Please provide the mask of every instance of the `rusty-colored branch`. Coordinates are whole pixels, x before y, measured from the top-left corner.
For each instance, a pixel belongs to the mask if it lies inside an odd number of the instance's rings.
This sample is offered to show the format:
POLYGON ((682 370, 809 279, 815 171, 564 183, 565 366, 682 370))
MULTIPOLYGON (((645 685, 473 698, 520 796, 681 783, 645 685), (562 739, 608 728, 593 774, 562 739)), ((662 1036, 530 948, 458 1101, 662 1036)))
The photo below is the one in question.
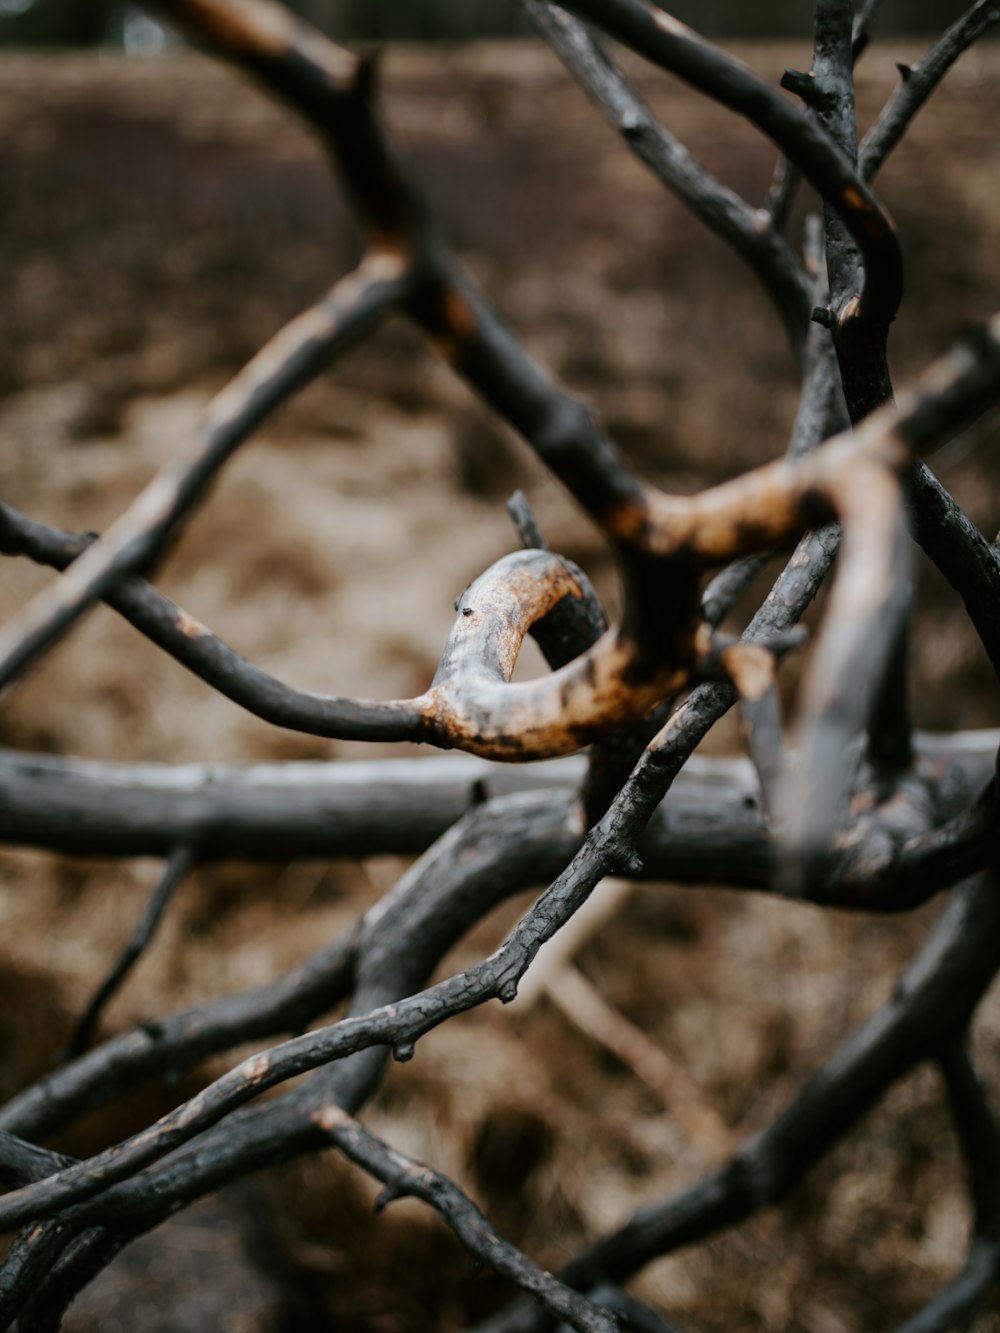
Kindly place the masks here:
MULTIPOLYGON (((832 210, 830 324, 855 431, 805 454, 840 410, 830 366, 807 340, 808 389, 789 458, 688 499, 645 485, 581 402, 560 391, 528 355, 450 253, 421 192, 385 137, 375 108, 374 63, 340 51, 269 0, 164 0, 163 11, 294 106, 329 146, 366 235, 361 267, 275 339, 213 403, 201 447, 159 476, 103 538, 91 544, 0 510, 0 547, 68 570, 0 634, 0 685, 24 667, 101 596, 213 686, 269 720, 330 736, 420 739, 510 761, 563 753, 597 739, 596 754, 614 759, 584 795, 594 826, 586 833, 574 787, 491 795, 483 765, 456 778, 457 814, 439 839, 355 929, 282 980, 124 1035, 41 1080, 0 1112, 1 1167, 19 1187, 0 1200, 0 1226, 47 1218, 17 1239, 0 1274, 0 1324, 54 1330, 71 1295, 127 1241, 196 1197, 250 1170, 337 1142, 373 1173, 438 1205, 467 1244, 584 1329, 612 1326, 501 1241, 451 1183, 396 1156, 352 1117, 380 1081, 390 1052, 403 1061, 432 1028, 494 997, 509 1002, 530 963, 609 872, 770 885, 776 857, 756 800, 740 813, 714 796, 661 803, 700 739, 740 692, 758 712, 753 749, 768 801, 782 760, 769 657, 813 597, 837 549, 828 522, 843 523, 839 568, 805 699, 783 835, 797 861, 783 888, 822 904, 893 912, 995 864, 996 781, 974 789, 924 758, 887 790, 855 742, 883 687, 905 600, 901 490, 918 454, 1000 401, 1000 316, 940 364, 894 409, 867 415, 887 397, 884 344, 902 284, 898 248, 889 218, 854 166, 850 63, 872 3, 853 32, 844 0, 818 0, 816 70, 791 80, 809 103, 805 112, 647 0, 575 0, 567 6, 757 124, 814 185, 832 210), (418 699, 382 703, 303 694, 259 673, 139 578, 253 425, 394 307, 407 312, 459 374, 519 431, 615 546, 625 585, 623 622, 608 631, 587 579, 569 562, 538 548, 504 558, 465 590, 435 678, 418 699), (26 1141, 162 1068, 291 1031, 302 1034, 256 1053, 141 1133, 83 1162, 65 1163, 26 1141), (702 601, 702 584, 715 567, 803 538, 739 645, 722 641, 709 626, 739 579, 702 601), (496 902, 537 882, 553 882, 491 957, 428 986, 447 949, 496 902), (536 682, 511 682, 526 633, 540 640, 553 671, 536 682), (314 1077, 270 1102, 251 1105, 263 1092, 311 1070, 314 1077), (302 1031, 348 996, 347 1018, 302 1031), (668 717, 674 691, 707 679, 668 717), (838 820, 845 796, 853 798, 850 830, 838 820), (627 777, 637 746, 661 723, 627 777)), ((693 1191, 645 1211, 570 1267, 570 1280, 603 1289, 654 1257, 779 1200, 895 1078, 924 1058, 942 1059, 967 1154, 996 1163, 996 1132, 970 1069, 949 1055, 998 965, 996 884, 984 880, 959 889, 931 941, 890 999, 763 1133, 693 1191)), ((583 28, 559 9, 529 0, 627 138, 762 274, 792 332, 800 328, 806 282, 773 224, 709 179, 649 116, 583 28)), ((59 760, 0 761, 0 821, 68 846, 71 827, 95 851, 105 834, 75 815, 59 760), (3 802, 3 778, 26 776, 19 795, 3 802)), ((932 510, 940 496, 918 467, 912 486, 921 533, 929 524, 994 659, 997 577, 955 514, 932 510)), ((166 839, 168 818, 143 809, 137 792, 122 837, 209 849, 226 799, 179 814, 200 836, 166 839)), ((923 97, 963 43, 996 20, 995 6, 976 5, 918 70, 923 97)), ((880 124, 889 146, 919 100, 898 95, 880 124)), ((295 828, 305 840, 332 811, 316 790, 295 828)), ((993 1213, 973 1186, 978 1238, 995 1246, 993 1213)), ((339 838, 384 837, 395 785, 379 817, 339 838)), ((917 1327, 937 1327, 948 1293, 917 1327)), ((984 1273, 974 1242, 972 1281, 984 1273)), ((520 531, 536 536, 522 509, 520 531)))

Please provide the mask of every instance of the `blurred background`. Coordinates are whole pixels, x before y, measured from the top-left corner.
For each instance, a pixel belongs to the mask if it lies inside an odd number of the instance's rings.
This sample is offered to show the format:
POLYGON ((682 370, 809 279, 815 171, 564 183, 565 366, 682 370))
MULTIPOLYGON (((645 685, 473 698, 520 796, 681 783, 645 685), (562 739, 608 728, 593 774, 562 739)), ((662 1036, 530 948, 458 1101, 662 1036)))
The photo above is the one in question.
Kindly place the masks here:
MULTIPOLYGON (((131 6, 0 0, 0 485, 11 504, 66 529, 101 530, 196 434, 206 403, 249 356, 353 262, 360 244, 336 183, 310 133, 246 81, 176 44, 131 6)), ((646 476, 684 493, 782 453, 798 400, 795 367, 770 304, 740 264, 633 161, 546 48, 512 34, 506 5, 303 4, 334 33, 456 38, 505 30, 504 40, 388 45, 383 72, 385 113, 465 262, 537 358, 594 408, 646 476)), ((423 1039, 413 1062, 393 1068, 367 1119, 393 1143, 455 1175, 508 1235, 552 1268, 642 1203, 687 1183, 770 1118, 851 1027, 883 1000, 938 909, 876 922, 726 892, 640 885, 576 961, 593 985, 682 1071, 704 1116, 684 1117, 614 1054, 574 1029, 544 997, 526 1011, 478 1011, 423 1039)), ((402 321, 393 321, 274 417, 233 460, 157 577, 163 589, 253 661, 302 688, 387 697, 416 694, 429 683, 462 586, 516 544, 502 501, 525 486, 552 547, 584 564, 613 608, 617 584, 602 541, 528 455, 402 321)), ((238 1313, 240 1329, 335 1328, 341 1333, 449 1333, 498 1305, 503 1284, 469 1275, 463 1256, 434 1217, 406 1202, 373 1220, 370 1184, 330 1155, 259 1176, 132 1247, 71 1315, 74 1330, 213 1330, 238 1313)), ((932 1071, 909 1079, 786 1203, 735 1234, 649 1267, 637 1287, 646 1300, 691 1327, 722 1333, 854 1333, 900 1321, 955 1271, 968 1225, 961 1166, 932 1071)), ((899 384, 1000 305, 1000 56, 987 44, 962 58, 878 182, 902 233, 908 289, 890 346, 899 384)), ((18 685, 0 717, 0 744, 125 761, 327 759, 384 751, 279 732, 223 701, 101 609, 18 685)), ((378 855, 357 863, 206 866, 185 883, 151 952, 106 1015, 105 1034, 278 975, 344 928, 393 884, 404 863, 378 855)), ((0 865, 0 1095, 51 1067, 92 990, 129 934, 159 867, 4 851, 0 865)), ((928 729, 1000 725, 996 683, 953 592, 919 562, 920 616, 911 667, 916 718, 928 729)), ((715 173, 754 203, 766 197, 775 152, 741 122, 667 78, 626 59, 646 100, 715 173)), ((769 80, 809 64, 806 6, 687 6, 698 26, 731 34, 735 50, 769 80), (766 10, 774 36, 745 42, 750 15, 766 10)), ((920 56, 917 28, 957 6, 890 5, 859 70, 860 121, 867 126, 898 80, 896 62, 920 56), (905 13, 911 35, 889 36, 905 13)), ((1000 523, 995 426, 983 425, 940 452, 932 466, 990 536, 1000 523)), ((227 1066, 216 1061, 88 1119, 55 1146, 84 1153, 131 1132, 227 1066)), ((51 576, 9 559, 0 566, 0 616, 20 606, 51 576)), ((488 921, 443 964, 451 972, 492 948, 524 900, 488 921)), ((984 1005, 975 1036, 985 1068, 1000 1071, 1000 1014, 984 1005)), ((740 749, 731 718, 708 739, 715 753, 740 749)), ((737 629, 767 588, 772 569, 733 617, 737 629)), ((795 240, 814 201, 805 192, 791 223, 795 240)), ((801 665, 786 665, 790 708, 801 665)))
MULTIPOLYGON (((290 6, 333 37, 372 40, 458 40, 489 36, 513 36, 525 31, 511 0, 298 0, 290 6)), ((149 18, 138 5, 109 0, 0 0, 0 43, 69 45, 111 43, 136 51, 147 50, 171 40, 165 28, 149 18)), ((675 16, 714 36, 799 36, 810 31, 810 7, 801 0, 772 0, 766 5, 748 5, 739 0, 712 0, 711 4, 684 0, 670 7, 675 16)), ((938 32, 959 12, 950 0, 886 0, 880 11, 879 28, 884 34, 938 32)))

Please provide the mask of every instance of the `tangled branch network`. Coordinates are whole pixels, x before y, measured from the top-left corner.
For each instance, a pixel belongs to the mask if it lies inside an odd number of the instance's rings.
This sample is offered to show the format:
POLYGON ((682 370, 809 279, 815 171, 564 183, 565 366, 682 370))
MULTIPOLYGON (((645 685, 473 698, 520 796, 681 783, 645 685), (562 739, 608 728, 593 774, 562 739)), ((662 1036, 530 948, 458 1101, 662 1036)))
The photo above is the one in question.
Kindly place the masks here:
POLYGON ((197 446, 164 469, 99 539, 61 531, 0 505, 0 550, 61 572, 0 631, 0 684, 17 679, 100 600, 216 691, 277 727, 359 741, 416 741, 466 753, 429 761, 205 770, 119 766, 5 752, 0 755, 0 837, 58 851, 163 857, 166 871, 131 944, 83 1016, 68 1060, 0 1108, 0 1224, 16 1234, 0 1272, 0 1328, 55 1329, 73 1296, 133 1239, 223 1183, 331 1144, 388 1189, 435 1207, 474 1256, 524 1293, 480 1330, 672 1328, 623 1289, 648 1262, 740 1222, 785 1195, 901 1076, 924 1060, 940 1065, 970 1173, 974 1225, 966 1268, 905 1328, 942 1331, 972 1314, 1000 1276, 1000 1134, 965 1044, 968 1027, 1000 964, 995 732, 932 737, 913 734, 904 688, 909 599, 909 531, 962 597, 991 663, 1000 669, 1000 555, 919 460, 1000 401, 1000 315, 973 333, 894 400, 885 347, 903 290, 896 229, 870 181, 960 52, 998 24, 1000 7, 979 0, 912 66, 860 147, 854 119, 853 68, 875 7, 817 0, 812 70, 785 75, 792 98, 646 0, 524 0, 524 12, 636 155, 749 264, 776 308, 803 374, 800 413, 785 457, 690 498, 664 493, 639 476, 583 403, 563 392, 531 358, 451 252, 428 202, 379 121, 376 61, 342 50, 268 0, 162 0, 161 11, 200 46, 243 69, 305 119, 326 146, 366 237, 360 264, 272 339, 212 402, 197 446), (889 1001, 803 1087, 771 1125, 687 1193, 651 1203, 552 1275, 502 1237, 459 1186, 379 1140, 355 1118, 383 1079, 389 1052, 406 1061, 429 1030, 488 999, 511 1000, 532 961, 609 873, 773 891, 824 905, 895 913, 951 889, 950 903, 889 1001), (611 626, 584 572, 547 547, 523 498, 510 505, 523 544, 464 590, 434 678, 416 699, 376 701, 300 692, 252 665, 154 587, 149 571, 218 473, 261 421, 393 312, 403 312, 498 415, 520 434, 612 546, 622 580, 622 617, 611 626), (196 863, 226 856, 347 855, 389 850, 420 856, 391 893, 349 931, 283 977, 90 1046, 104 1005, 148 943, 177 885, 196 863), (781 156, 768 201, 758 209, 715 180, 647 109, 604 48, 607 35, 753 124, 781 156), (261 1048, 146 1129, 80 1162, 39 1146, 39 1141, 153 1076, 250 1043, 261 1048), (433 985, 427 981, 451 945, 499 901, 543 881, 550 884, 494 954, 433 985), (786 753, 775 689, 776 665, 802 641, 795 626, 835 564, 830 594, 801 697, 798 747, 786 753), (740 639, 717 629, 769 552, 794 551, 740 639), (750 763, 691 758, 706 731, 739 701, 750 763), (785 226, 800 178, 812 185, 825 208, 799 256, 785 226), (552 670, 535 681, 511 681, 525 636, 536 638, 552 670), (265 1102, 260 1094, 309 1071, 311 1077, 265 1102), (345 1001, 346 1017, 313 1026, 345 1001))

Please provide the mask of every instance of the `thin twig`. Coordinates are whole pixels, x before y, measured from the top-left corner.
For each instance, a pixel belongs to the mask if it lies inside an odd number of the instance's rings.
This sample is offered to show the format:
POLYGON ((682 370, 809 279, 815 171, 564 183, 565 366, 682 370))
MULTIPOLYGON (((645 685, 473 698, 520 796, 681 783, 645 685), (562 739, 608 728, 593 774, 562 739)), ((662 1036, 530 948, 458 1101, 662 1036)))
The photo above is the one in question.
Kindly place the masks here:
POLYGON ((523 491, 518 488, 506 502, 506 509, 525 548, 547 550, 551 549, 542 534, 533 511, 523 491))
POLYGON ((955 1126, 965 1159, 968 1188, 974 1204, 974 1225, 965 1264, 953 1280, 900 1329, 898 1333, 944 1333, 956 1327, 962 1327, 981 1309, 984 1299, 1000 1277, 1000 1132, 987 1092, 975 1070, 965 1043, 960 1039, 949 1046, 938 1061, 947 1088, 955 1126))
MULTIPOLYGON (((996 882, 985 877, 959 888, 927 943, 904 974, 887 1004, 861 1026, 767 1128, 746 1143, 729 1161, 684 1192, 639 1210, 626 1224, 584 1251, 561 1272, 562 1280, 585 1292, 602 1281, 624 1282, 651 1261, 733 1225, 786 1197, 809 1169, 904 1073, 960 1036, 1000 965, 1000 899, 996 882)), ((521 1304, 478 1326, 475 1333, 539 1333, 542 1325, 537 1315, 521 1304)))
POLYGON ((770 137, 828 202, 839 211, 865 258, 865 283, 857 315, 882 327, 890 323, 901 295, 901 264, 894 229, 877 198, 868 190, 845 155, 809 114, 795 107, 773 87, 655 5, 635 0, 568 0, 566 5, 655 63, 661 65, 720 102, 748 118, 770 137))
POLYGON ((374 252, 318 302, 284 328, 208 406, 203 442, 190 458, 167 466, 62 578, 50 584, 0 629, 0 689, 6 685, 69 629, 84 612, 114 586, 123 575, 146 567, 158 556, 172 530, 191 511, 216 473, 248 435, 281 403, 330 364, 338 354, 374 328, 405 293, 409 276, 403 259, 394 252, 374 252))
POLYGON ((855 65, 870 42, 870 30, 883 0, 862 0, 854 16, 852 35, 852 57, 855 65))
POLYGON ((901 70, 900 83, 860 145, 859 167, 862 177, 867 181, 872 180, 888 156, 904 135, 911 121, 958 57, 971 45, 992 30, 1000 21, 1000 7, 995 0, 977 0, 942 36, 918 63, 901 70))
POLYGON ((772 299, 786 327, 794 353, 798 354, 811 309, 809 282, 777 224, 762 228, 759 213, 737 194, 717 181, 689 150, 658 121, 585 26, 560 7, 545 0, 522 0, 522 7, 535 28, 548 41, 572 75, 622 137, 629 149, 703 222, 747 262, 772 299))
POLYGON ((88 1047, 106 1006, 121 987, 151 941, 160 922, 176 891, 195 863, 196 853, 192 847, 181 845, 173 851, 161 876, 155 885, 140 919, 128 943, 91 999, 79 1021, 67 1048, 64 1063, 81 1055, 88 1047))
POLYGON ((315 1122, 342 1153, 386 1186, 385 1202, 401 1197, 417 1197, 436 1210, 468 1251, 481 1262, 535 1297, 550 1313, 567 1321, 571 1327, 585 1333, 618 1333, 618 1319, 565 1286, 496 1233, 482 1213, 455 1184, 444 1175, 410 1159, 381 1141, 335 1103, 321 1107, 314 1115, 315 1122))

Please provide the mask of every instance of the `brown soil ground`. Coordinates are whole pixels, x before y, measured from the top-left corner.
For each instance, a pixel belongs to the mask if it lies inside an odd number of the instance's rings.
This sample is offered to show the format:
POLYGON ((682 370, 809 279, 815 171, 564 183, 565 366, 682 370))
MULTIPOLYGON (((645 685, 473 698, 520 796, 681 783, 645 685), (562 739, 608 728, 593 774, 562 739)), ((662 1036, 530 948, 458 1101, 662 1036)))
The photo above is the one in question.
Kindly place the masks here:
MULTIPOLYGON (((211 394, 270 334, 350 264, 357 238, 316 146, 293 120, 234 77, 191 55, 129 65, 110 57, 3 58, 0 77, 0 486, 11 503, 68 529, 101 529, 190 437, 211 394)), ((736 262, 631 160, 547 52, 528 44, 386 54, 386 109, 466 261, 534 353, 596 409, 647 475, 689 491, 780 453, 796 406, 793 366, 766 300, 736 262)), ((517 442, 495 424, 404 324, 392 324, 279 414, 230 466, 162 572, 162 587, 252 660, 301 687, 389 696, 418 692, 431 675, 461 586, 514 544, 502 501, 516 484, 527 488, 552 546, 584 564, 613 604, 615 584, 599 539, 517 442)), ((368 1118, 378 1133, 459 1179, 510 1237, 552 1267, 642 1203, 696 1178, 722 1149, 685 1131, 626 1069, 542 1001, 528 1012, 479 1011, 425 1038, 412 1065, 393 1069, 368 1118)), ((936 909, 906 921, 863 920, 724 893, 643 886, 579 960, 590 980, 687 1072, 733 1143, 762 1126, 847 1031, 884 998, 936 909)), ((409 1202, 371 1218, 372 1186, 330 1156, 289 1167, 193 1215, 78 1303, 73 1329, 274 1329, 289 1321, 357 1333, 456 1330, 500 1301, 500 1285, 472 1277, 442 1227, 409 1202), (207 1297, 237 1271, 226 1324, 207 1297)), ((651 1266, 635 1290, 683 1326, 728 1332, 838 1333, 887 1327, 924 1301, 959 1264, 968 1224, 957 1155, 932 1072, 911 1078, 780 1208, 701 1249, 651 1266)), ((886 169, 880 187, 903 232, 908 296, 894 335, 894 368, 900 381, 1000 304, 999 54, 987 47, 963 60, 886 169)), ((102 609, 19 684, 1 719, 0 741, 17 747, 117 759, 246 760, 355 755, 361 749, 277 732, 219 699, 102 609)), ((401 863, 378 856, 360 864, 215 867, 191 877, 142 968, 108 1013, 107 1032, 276 975, 329 938, 394 881, 401 863)), ((100 974, 126 937, 156 868, 7 852, 0 861, 0 1093, 48 1067, 100 974)), ((996 686, 954 596, 921 567, 921 615, 913 665, 915 715, 926 729, 998 725, 996 686)), ((744 126, 668 80, 643 74, 642 90, 667 123, 726 181, 754 200, 765 195, 774 153, 744 126)), ((989 533, 1000 522, 1000 480, 980 428, 937 459, 944 481, 989 533)), ((164 1086, 67 1136, 58 1146, 81 1152, 128 1132, 180 1094, 164 1086)), ((894 84, 897 48, 867 54, 859 90, 865 123, 894 84)), ((0 615, 20 606, 49 575, 8 561, 0 585, 0 615)), ((1000 1071, 1000 1017, 987 1002, 976 1032, 985 1067, 1000 1071)), ((497 940, 512 912, 484 924, 445 964, 460 968, 497 940)), ((766 76, 808 60, 801 50, 755 47, 743 53, 766 76)), ((729 724, 709 744, 734 747, 729 724)))

